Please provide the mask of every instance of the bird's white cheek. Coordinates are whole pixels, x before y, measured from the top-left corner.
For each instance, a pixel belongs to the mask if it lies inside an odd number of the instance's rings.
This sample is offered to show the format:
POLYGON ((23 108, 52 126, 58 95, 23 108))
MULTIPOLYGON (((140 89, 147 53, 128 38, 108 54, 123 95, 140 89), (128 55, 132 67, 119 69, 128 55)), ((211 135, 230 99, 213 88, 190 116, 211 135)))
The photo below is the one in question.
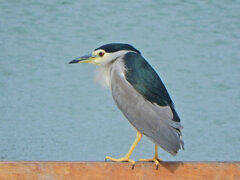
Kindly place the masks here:
POLYGON ((100 60, 101 59, 97 58, 93 60, 92 63, 98 65, 100 64, 100 60))
POLYGON ((98 64, 101 65, 105 65, 109 63, 112 59, 111 55, 106 54, 105 56, 98 59, 98 64))
POLYGON ((93 64, 100 65, 102 62, 103 61, 102 58, 97 57, 97 58, 92 61, 93 64))

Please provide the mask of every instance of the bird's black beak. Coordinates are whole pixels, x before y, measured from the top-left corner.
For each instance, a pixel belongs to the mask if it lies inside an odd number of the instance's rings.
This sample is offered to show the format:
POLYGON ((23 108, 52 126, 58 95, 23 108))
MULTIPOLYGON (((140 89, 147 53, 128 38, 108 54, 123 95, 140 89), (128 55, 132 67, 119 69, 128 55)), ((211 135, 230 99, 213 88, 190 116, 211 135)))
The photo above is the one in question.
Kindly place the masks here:
POLYGON ((79 61, 77 58, 69 62, 69 64, 78 63, 79 61))
POLYGON ((69 64, 78 63, 92 63, 93 60, 94 62, 95 56, 91 55, 84 55, 86 56, 79 57, 69 62, 69 64))

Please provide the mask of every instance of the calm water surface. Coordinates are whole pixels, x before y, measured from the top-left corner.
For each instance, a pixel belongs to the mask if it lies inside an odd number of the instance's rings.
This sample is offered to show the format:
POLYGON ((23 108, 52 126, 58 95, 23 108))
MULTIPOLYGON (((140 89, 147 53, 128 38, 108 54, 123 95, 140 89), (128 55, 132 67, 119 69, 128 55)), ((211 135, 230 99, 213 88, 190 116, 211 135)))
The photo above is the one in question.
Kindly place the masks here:
MULTIPOLYGON (((98 46, 111 42, 125 42, 134 45, 152 65, 162 78, 175 104, 184 126, 183 135, 186 149, 174 157, 160 149, 160 158, 164 160, 240 160, 240 118, 240 50, 240 2, 223 0, 190 2, 186 1, 143 1, 132 3, 125 1, 117 2, 108 0, 98 1, 59 1, 55 0, 48 2, 4 0, 0 2, 0 154, 0 160, 61 160, 78 161, 85 160, 102 161, 106 155, 119 157, 124 155, 135 138, 135 131, 114 104, 108 89, 104 89, 94 82, 95 67, 87 64, 68 65, 69 61, 76 57, 89 53, 98 46)), ((132 159, 153 157, 154 145, 146 138, 142 139, 133 154, 132 159)))

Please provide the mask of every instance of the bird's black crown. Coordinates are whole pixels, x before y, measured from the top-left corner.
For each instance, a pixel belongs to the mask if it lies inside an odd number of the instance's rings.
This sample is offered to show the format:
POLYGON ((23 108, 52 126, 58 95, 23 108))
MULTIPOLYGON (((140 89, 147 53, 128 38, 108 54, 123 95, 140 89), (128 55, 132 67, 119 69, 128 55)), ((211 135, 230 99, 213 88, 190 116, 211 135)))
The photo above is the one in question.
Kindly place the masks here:
POLYGON ((141 54, 140 51, 139 51, 132 46, 128 44, 120 43, 109 43, 111 44, 107 44, 95 49, 95 50, 102 49, 106 51, 107 53, 111 53, 123 50, 128 50, 133 51, 139 54, 141 54))

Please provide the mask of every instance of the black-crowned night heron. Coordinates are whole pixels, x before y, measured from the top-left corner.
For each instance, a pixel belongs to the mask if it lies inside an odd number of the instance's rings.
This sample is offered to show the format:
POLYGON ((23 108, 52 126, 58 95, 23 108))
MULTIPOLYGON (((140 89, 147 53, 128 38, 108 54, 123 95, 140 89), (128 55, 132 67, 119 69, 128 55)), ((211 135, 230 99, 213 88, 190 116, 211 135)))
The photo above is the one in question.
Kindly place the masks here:
POLYGON ((140 161, 154 161, 157 167, 160 161, 158 157, 158 145, 171 154, 175 156, 180 148, 184 148, 184 144, 182 139, 181 130, 183 128, 180 123, 180 118, 175 110, 174 105, 165 87, 160 78, 154 70, 144 58, 142 57, 140 52, 132 46, 128 44, 114 43, 110 43, 102 46, 94 50, 91 55, 82 56, 71 61, 70 64, 75 63, 89 63, 98 65, 97 81, 111 89, 113 99, 118 107, 129 121, 135 128, 137 131, 137 137, 129 150, 124 157, 117 159, 107 156, 106 159, 119 162, 125 161, 130 162, 134 165, 135 161, 131 160, 130 157, 135 147, 141 139, 143 135, 147 136, 151 141, 155 143, 155 156, 151 159, 140 159, 140 161))

